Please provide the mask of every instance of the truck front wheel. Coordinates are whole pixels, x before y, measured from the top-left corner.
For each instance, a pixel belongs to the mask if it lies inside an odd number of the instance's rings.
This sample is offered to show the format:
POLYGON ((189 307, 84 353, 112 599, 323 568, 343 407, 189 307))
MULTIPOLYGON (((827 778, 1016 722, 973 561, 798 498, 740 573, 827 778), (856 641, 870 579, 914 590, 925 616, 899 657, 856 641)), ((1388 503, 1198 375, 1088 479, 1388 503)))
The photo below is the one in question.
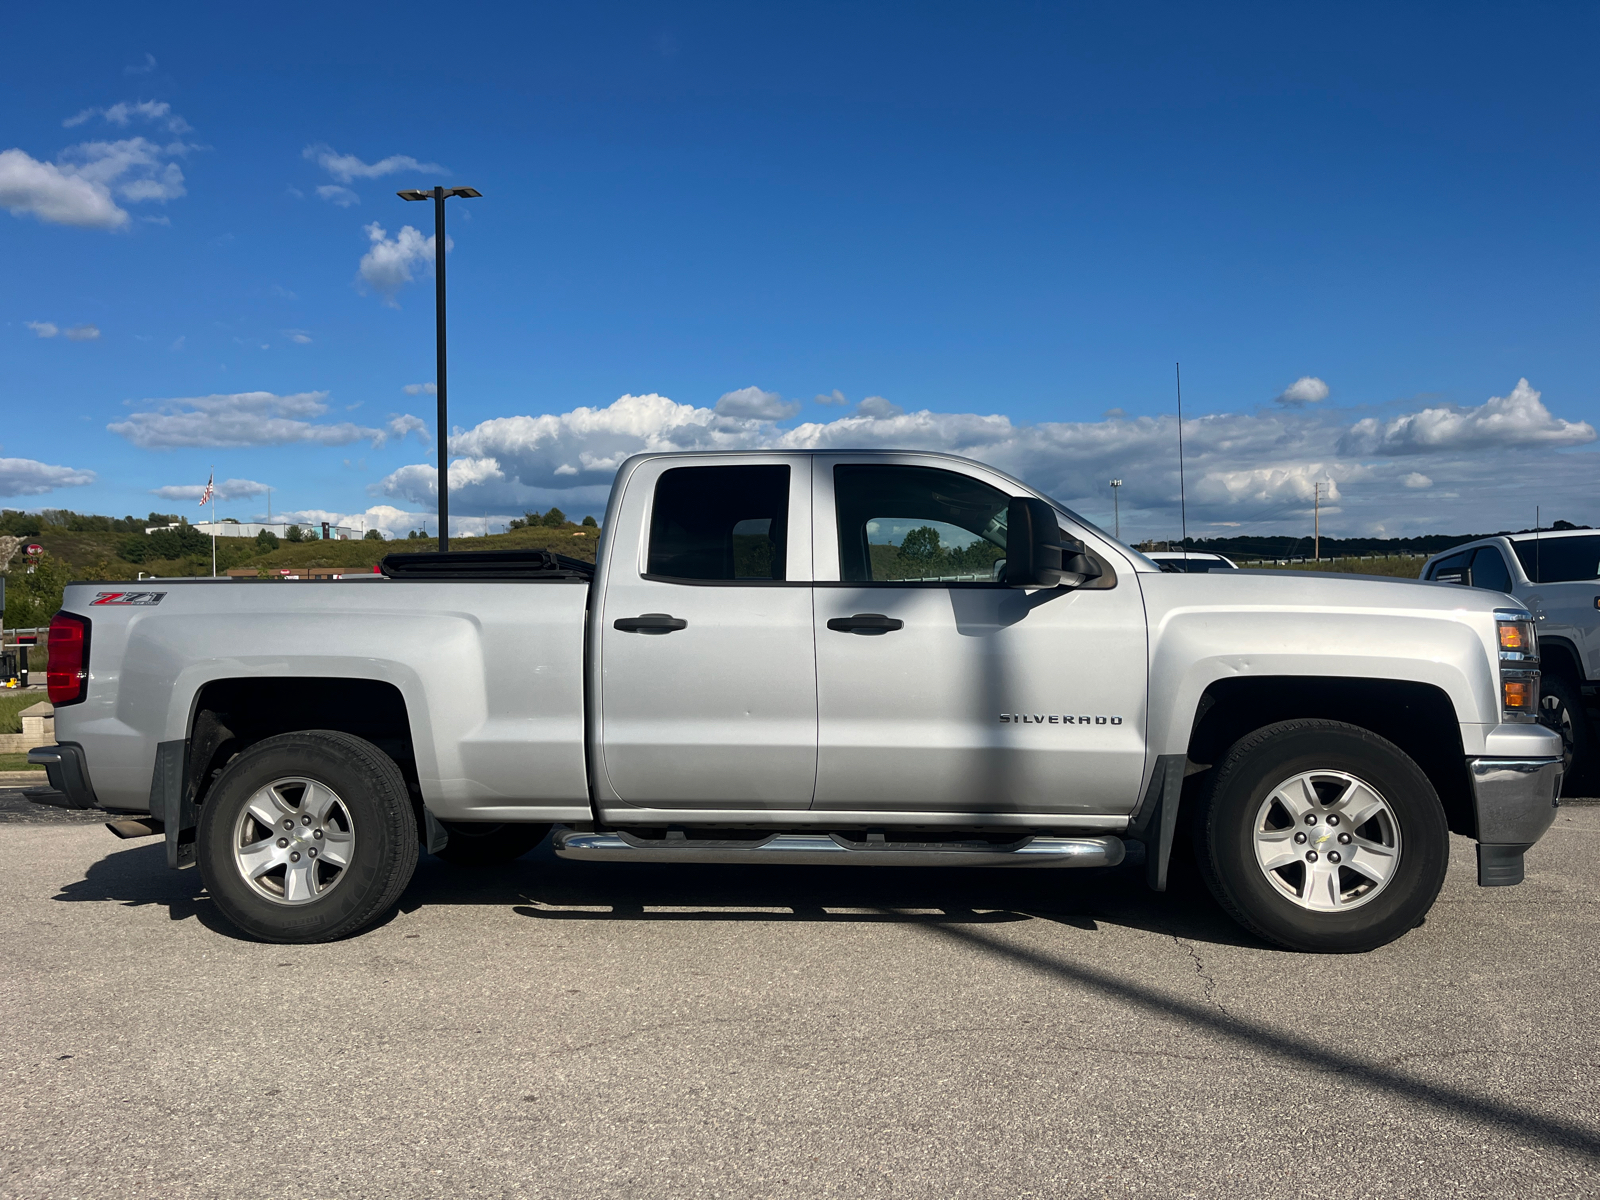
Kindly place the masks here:
POLYGON ((404 777, 391 759, 366 740, 336 731, 315 730, 279 735, 254 744, 229 763, 202 806, 197 834, 197 861, 208 892, 223 914, 244 933, 263 941, 281 943, 325 942, 358 932, 390 910, 411 878, 418 856, 416 821, 404 777))
POLYGON ((1197 856, 1210 889, 1230 915, 1256 934, 1290 949, 1323 952, 1368 951, 1398 938, 1422 921, 1443 886, 1449 851, 1447 819, 1433 786, 1413 761, 1392 743, 1358 726, 1323 720, 1295 720, 1258 729, 1235 744, 1213 770, 1195 827, 1197 856))

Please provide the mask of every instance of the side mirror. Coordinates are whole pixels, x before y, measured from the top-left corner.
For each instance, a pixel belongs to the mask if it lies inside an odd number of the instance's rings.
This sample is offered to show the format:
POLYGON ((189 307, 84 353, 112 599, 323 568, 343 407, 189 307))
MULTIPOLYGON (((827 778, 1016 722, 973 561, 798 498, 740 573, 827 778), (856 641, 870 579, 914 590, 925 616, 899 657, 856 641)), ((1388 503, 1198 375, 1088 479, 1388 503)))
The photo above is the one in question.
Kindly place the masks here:
POLYGON ((1077 587, 1101 575, 1101 570, 1087 554, 1082 544, 1062 537, 1054 509, 1044 501, 1032 498, 1013 498, 1008 506, 1006 559, 1002 582, 1014 587, 1077 587))

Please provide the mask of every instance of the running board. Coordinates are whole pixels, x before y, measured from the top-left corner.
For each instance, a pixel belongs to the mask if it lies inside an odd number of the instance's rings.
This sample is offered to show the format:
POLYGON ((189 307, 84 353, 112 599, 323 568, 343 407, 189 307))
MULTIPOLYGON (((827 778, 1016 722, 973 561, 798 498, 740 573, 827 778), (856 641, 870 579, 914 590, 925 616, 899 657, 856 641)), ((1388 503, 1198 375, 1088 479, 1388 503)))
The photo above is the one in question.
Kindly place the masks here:
POLYGON ((551 835, 555 853, 562 858, 585 861, 656 863, 700 863, 826 865, 874 865, 928 867, 1005 867, 1060 868, 1116 866, 1124 859, 1124 842, 1116 836, 1072 838, 1037 836, 988 850, 979 845, 945 847, 938 843, 853 842, 833 834, 783 833, 747 842, 725 842, 643 839, 622 832, 580 832, 558 824, 551 835))

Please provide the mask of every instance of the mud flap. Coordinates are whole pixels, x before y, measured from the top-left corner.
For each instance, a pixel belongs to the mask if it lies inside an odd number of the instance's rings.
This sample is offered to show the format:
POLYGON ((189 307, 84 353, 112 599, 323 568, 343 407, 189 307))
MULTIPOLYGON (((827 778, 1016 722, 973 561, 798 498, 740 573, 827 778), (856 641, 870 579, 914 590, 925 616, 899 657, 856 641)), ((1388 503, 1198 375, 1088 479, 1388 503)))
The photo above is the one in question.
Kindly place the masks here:
POLYGON ((163 824, 165 834, 168 866, 175 869, 192 866, 196 863, 196 829, 198 822, 198 809, 192 800, 185 776, 188 744, 187 739, 159 743, 157 747, 149 801, 151 817, 163 824))
POLYGON ((1127 837, 1142 842, 1145 847, 1146 878, 1148 886, 1155 891, 1166 891, 1169 864, 1175 835, 1177 814, 1187 765, 1186 754, 1159 755, 1146 794, 1130 820, 1127 837))

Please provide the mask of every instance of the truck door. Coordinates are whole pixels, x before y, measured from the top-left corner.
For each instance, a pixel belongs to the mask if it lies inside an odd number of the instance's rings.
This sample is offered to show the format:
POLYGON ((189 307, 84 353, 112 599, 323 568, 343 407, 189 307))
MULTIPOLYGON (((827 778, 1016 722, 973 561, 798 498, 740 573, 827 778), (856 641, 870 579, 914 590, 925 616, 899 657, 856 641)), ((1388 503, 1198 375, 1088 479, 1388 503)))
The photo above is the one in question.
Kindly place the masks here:
POLYGON ((699 461, 679 457, 645 460, 622 485, 627 489, 613 528, 598 631, 599 741, 603 798, 648 808, 805 809, 813 799, 816 749, 816 684, 810 582, 810 467, 806 456, 752 455, 699 461))
POLYGON ((817 809, 1027 813, 1126 813, 1135 804, 1144 766, 1147 659, 1144 611, 1136 580, 1110 570, 1098 589, 1025 591, 995 583, 996 563, 1004 557, 1006 506, 1019 489, 1003 480, 921 465, 909 454, 899 462, 816 458, 816 633, 819 715, 817 809))

